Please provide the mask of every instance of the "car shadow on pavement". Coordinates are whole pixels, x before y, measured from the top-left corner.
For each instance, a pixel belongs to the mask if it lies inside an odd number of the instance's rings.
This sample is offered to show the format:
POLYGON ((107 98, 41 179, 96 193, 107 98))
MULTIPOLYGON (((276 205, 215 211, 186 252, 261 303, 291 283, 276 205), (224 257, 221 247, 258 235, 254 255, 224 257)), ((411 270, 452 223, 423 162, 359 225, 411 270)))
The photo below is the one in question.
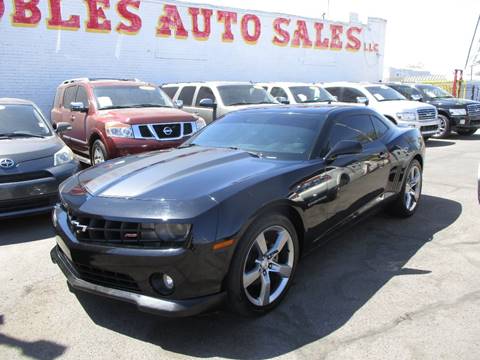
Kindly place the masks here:
POLYGON ((467 136, 463 135, 459 135, 455 133, 452 133, 449 137, 449 139, 456 140, 480 140, 480 132, 477 131, 477 133, 472 135, 467 136))
POLYGON ((434 140, 430 139, 425 143, 427 148, 433 148, 451 146, 456 144, 456 143, 451 141, 443 140, 434 140))
POLYGON ((0 221, 0 246, 24 243, 50 238, 54 236, 54 228, 50 219, 51 215, 49 214, 12 219, 8 219, 0 221))
MULTIPOLYGON (((66 351, 66 347, 51 341, 41 340, 31 342, 22 340, 5 335, 0 332, 0 346, 3 345, 9 347, 18 349, 22 351, 22 355, 31 358, 41 360, 52 360, 57 358, 62 355, 66 351)), ((4 324, 4 316, 0 314, 0 325, 4 324)))
POLYGON ((433 239, 434 235, 454 223, 463 210, 460 203, 442 198, 424 195, 417 213, 412 218, 401 220, 387 216, 382 213, 362 222, 302 259, 299 265, 293 285, 283 303, 271 313, 259 318, 242 318, 227 311, 223 311, 185 319, 166 319, 138 312, 133 306, 77 292, 78 299, 92 320, 98 325, 142 341, 157 345, 166 350, 184 355, 199 357, 224 357, 234 359, 263 359, 283 355, 325 337, 340 328, 390 280, 398 276, 427 276, 431 271, 427 268, 412 269, 404 266, 424 245, 433 239))

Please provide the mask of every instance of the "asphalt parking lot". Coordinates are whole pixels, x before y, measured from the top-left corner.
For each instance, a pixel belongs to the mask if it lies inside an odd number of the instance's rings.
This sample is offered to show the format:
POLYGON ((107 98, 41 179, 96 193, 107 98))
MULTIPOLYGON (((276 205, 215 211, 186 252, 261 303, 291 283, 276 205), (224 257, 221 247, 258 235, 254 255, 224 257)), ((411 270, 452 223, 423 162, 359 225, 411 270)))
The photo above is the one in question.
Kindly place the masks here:
POLYGON ((480 133, 469 138, 452 137, 448 140, 432 140, 428 145, 422 204, 415 216, 407 220, 398 220, 381 213, 359 225, 303 259, 288 297, 278 309, 264 317, 256 319, 243 319, 224 311, 188 319, 164 319, 138 312, 132 306, 84 294, 75 295, 69 292, 64 278, 57 266, 50 262, 49 252, 55 243, 49 217, 44 216, 0 222, 0 360, 24 357, 39 359, 94 359, 105 358, 128 359, 167 359, 187 357, 243 359, 258 359, 279 357, 299 359, 480 359, 480 206, 477 199, 477 171, 480 160, 480 133))

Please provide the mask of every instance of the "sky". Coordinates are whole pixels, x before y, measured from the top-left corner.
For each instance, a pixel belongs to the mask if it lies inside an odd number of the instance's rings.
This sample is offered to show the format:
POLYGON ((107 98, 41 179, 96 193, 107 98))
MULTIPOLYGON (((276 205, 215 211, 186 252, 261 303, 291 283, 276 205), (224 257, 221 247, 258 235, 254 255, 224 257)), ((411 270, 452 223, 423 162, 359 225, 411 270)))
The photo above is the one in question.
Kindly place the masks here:
MULTIPOLYGON (((206 3, 219 6, 226 6, 254 10, 270 11, 302 16, 322 18, 322 14, 326 13, 326 18, 335 21, 348 21, 351 13, 357 13, 361 21, 365 23, 368 17, 379 17, 387 20, 387 25, 385 59, 385 67, 420 67, 433 73, 447 76, 451 75, 456 68, 463 69, 478 17, 480 13, 480 0, 402 0, 398 1, 388 0, 203 0, 186 0, 195 3, 206 3)), ((476 51, 480 46, 480 42, 476 41, 476 51)))

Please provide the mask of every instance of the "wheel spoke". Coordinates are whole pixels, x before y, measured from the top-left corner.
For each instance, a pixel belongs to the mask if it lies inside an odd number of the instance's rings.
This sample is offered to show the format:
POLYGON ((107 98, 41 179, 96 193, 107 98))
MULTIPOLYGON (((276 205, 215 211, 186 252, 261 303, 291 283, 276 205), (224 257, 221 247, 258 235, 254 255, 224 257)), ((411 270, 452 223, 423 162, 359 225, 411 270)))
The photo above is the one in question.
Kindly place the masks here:
POLYGON ((292 269, 290 266, 282 264, 272 263, 272 268, 269 270, 274 273, 278 273, 281 277, 285 278, 289 278, 291 274, 292 269))
POLYGON ((270 250, 268 252, 267 256, 271 256, 281 252, 287 242, 289 238, 289 236, 288 232, 284 230, 278 234, 277 238, 274 244, 270 250))
POLYGON ((256 245, 261 254, 264 255, 266 254, 268 250, 264 233, 263 232, 257 236, 256 241, 256 245))
POLYGON ((271 286, 270 277, 268 271, 266 271, 261 274, 261 288, 260 292, 259 299, 261 306, 264 306, 269 304, 270 300, 270 294, 271 286))
POLYGON ((246 273, 244 273, 243 278, 244 287, 246 288, 248 287, 257 280, 260 276, 260 270, 259 272, 260 266, 256 264, 255 268, 250 271, 246 273))
POLYGON ((406 204, 405 204, 407 209, 410 210, 411 206, 411 197, 410 193, 407 193, 405 194, 406 198, 406 204))

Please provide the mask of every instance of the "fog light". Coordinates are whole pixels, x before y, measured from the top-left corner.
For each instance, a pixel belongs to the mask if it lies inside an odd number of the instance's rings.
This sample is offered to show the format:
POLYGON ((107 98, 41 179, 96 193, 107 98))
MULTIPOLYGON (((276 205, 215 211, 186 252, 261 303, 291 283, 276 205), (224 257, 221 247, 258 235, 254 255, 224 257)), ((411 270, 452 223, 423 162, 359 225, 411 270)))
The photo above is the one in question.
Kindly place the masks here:
POLYGON ((462 125, 466 124, 466 120, 464 119, 462 119, 458 122, 462 125))
POLYGON ((150 278, 150 281, 151 285, 156 292, 164 296, 171 295, 174 291, 175 286, 173 278, 167 274, 163 273, 155 273, 157 274, 153 274, 150 278))

